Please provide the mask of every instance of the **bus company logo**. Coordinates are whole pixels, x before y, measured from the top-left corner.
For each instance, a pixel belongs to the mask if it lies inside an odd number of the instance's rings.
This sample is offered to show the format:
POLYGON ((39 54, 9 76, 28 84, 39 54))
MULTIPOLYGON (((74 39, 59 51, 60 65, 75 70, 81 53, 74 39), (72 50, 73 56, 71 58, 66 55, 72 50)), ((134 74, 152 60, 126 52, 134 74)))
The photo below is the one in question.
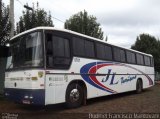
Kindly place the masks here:
MULTIPOLYGON (((141 71, 135 68, 124 64, 111 62, 91 62, 93 63, 89 63, 85 65, 80 69, 80 73, 82 77, 86 82, 99 89, 106 91, 110 93, 117 93, 117 92, 102 84, 108 81, 110 81, 110 85, 114 85, 120 83, 121 81, 121 84, 126 83, 135 79, 137 79, 137 75, 128 75, 128 76, 126 79, 122 74, 122 76, 119 80, 115 81, 115 76, 117 75, 116 72, 112 72, 111 68, 110 70, 109 68, 108 71, 105 78, 104 78, 100 81, 99 82, 97 78, 96 77, 97 75, 101 75, 102 74, 97 74, 96 71, 101 68, 111 66, 115 66, 115 65, 119 66, 123 66, 133 69, 137 71, 146 77, 149 81, 149 85, 153 85, 153 82, 151 78, 147 75, 141 71), (111 80, 108 79, 110 78, 111 80)), ((104 73, 103 75, 105 75, 104 73)))
POLYGON ((81 75, 84 80, 93 86, 99 89, 106 91, 110 93, 117 93, 117 92, 107 87, 97 80, 96 75, 93 74, 96 74, 96 70, 97 70, 103 67, 114 65, 113 63, 109 63, 108 61, 108 63, 104 62, 92 62, 94 63, 90 63, 83 66, 80 70, 81 75), (89 74, 91 75, 88 75, 89 74))
POLYGON ((111 80, 110 81, 110 85, 114 85, 120 83, 121 81, 121 84, 129 82, 137 78, 137 75, 127 75, 127 78, 125 74, 125 76, 121 76, 119 80, 115 81, 115 76, 117 75, 116 72, 113 72, 112 74, 112 69, 108 69, 108 72, 105 78, 103 78, 101 82, 104 83, 108 81, 110 78, 111 80))

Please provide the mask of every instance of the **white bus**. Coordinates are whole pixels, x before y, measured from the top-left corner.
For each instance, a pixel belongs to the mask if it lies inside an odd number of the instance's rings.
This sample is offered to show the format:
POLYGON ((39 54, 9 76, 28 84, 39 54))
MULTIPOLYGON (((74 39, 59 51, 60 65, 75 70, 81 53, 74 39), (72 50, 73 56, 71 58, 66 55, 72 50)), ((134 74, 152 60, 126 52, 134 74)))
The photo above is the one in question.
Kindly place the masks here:
POLYGON ((143 89, 150 87, 154 85, 154 66, 153 59, 152 55, 124 48, 110 44, 98 39, 77 33, 69 30, 65 30, 55 29, 51 27, 39 27, 26 31, 14 37, 10 41, 10 46, 11 50, 10 63, 8 61, 8 66, 5 75, 5 86, 4 93, 7 98, 15 102, 24 104, 37 105, 45 105, 56 104, 65 102, 68 107, 72 108, 77 107, 84 103, 85 103, 86 99, 109 95, 136 90, 139 94, 143 89))

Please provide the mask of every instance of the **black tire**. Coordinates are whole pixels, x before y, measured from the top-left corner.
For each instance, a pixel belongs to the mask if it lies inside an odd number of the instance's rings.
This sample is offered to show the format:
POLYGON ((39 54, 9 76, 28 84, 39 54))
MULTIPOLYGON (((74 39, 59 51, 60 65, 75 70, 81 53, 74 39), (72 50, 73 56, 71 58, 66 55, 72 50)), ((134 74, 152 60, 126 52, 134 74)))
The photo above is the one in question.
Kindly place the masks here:
POLYGON ((72 83, 72 84, 68 86, 66 93, 66 104, 67 108, 73 108, 80 107, 83 101, 84 95, 84 93, 82 92, 84 92, 82 87, 78 84, 74 83, 72 83))
POLYGON ((141 80, 137 80, 136 87, 136 93, 138 93, 138 94, 142 92, 143 88, 143 85, 141 80))

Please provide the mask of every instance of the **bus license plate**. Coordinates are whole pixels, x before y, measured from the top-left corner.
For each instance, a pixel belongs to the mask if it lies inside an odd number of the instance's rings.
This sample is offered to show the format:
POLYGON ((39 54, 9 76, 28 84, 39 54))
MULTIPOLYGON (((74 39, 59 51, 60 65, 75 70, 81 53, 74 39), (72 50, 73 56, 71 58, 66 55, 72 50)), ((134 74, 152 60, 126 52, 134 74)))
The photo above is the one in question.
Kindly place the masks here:
POLYGON ((22 100, 23 104, 31 104, 29 100, 23 100, 23 102, 22 100))

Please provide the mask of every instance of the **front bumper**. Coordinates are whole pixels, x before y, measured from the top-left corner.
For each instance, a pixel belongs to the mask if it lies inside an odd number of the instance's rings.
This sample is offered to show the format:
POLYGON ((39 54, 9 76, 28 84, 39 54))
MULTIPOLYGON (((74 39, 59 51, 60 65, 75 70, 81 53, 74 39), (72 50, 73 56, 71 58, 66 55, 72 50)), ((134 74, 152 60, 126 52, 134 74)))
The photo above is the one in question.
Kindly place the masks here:
POLYGON ((45 105, 45 90, 43 89, 19 89, 7 88, 5 89, 4 90, 4 94, 6 98, 17 103, 25 104, 36 105, 45 105))

